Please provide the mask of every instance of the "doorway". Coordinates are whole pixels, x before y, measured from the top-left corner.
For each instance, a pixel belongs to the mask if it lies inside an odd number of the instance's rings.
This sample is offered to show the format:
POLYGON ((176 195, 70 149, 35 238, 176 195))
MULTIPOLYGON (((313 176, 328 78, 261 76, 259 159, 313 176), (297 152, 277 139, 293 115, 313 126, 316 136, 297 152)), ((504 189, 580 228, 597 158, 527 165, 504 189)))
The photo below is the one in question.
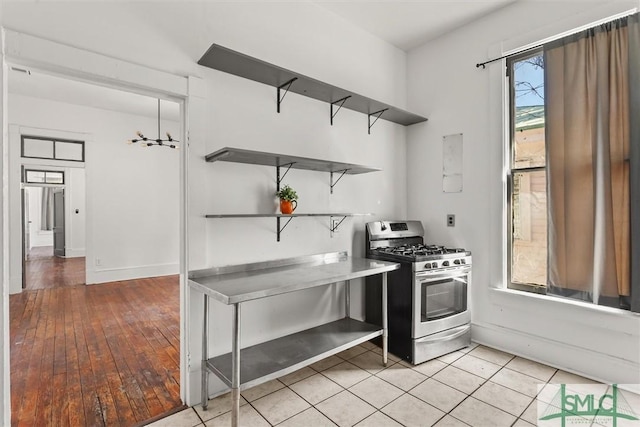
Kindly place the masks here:
POLYGON ((62 169, 49 165, 42 166, 23 166, 22 177, 22 218, 23 222, 22 251, 22 290, 32 290, 82 285, 86 283, 86 266, 84 252, 85 201, 84 188, 84 169, 78 167, 74 170, 62 169), (75 211, 75 215, 68 215, 68 211, 75 211))
MULTIPOLYGON (((104 100, 112 106, 98 105, 107 89, 62 79, 65 91, 49 91, 56 94, 67 93, 77 84, 93 105, 81 105, 58 99, 40 99, 12 92, 18 85, 15 80, 22 77, 52 81, 55 77, 34 73, 9 80, 9 112, 19 118, 11 121, 25 124, 14 128, 18 137, 53 128, 48 118, 56 114, 56 130, 46 131, 48 139, 61 140, 69 133, 90 135, 86 152, 86 207, 73 204, 73 183, 68 181, 66 172, 85 169, 71 166, 71 160, 65 159, 65 184, 51 190, 52 208, 51 241, 47 255, 56 264, 48 279, 64 276, 57 265, 77 259, 72 220, 86 212, 86 276, 83 285, 27 290, 10 298, 11 327, 11 408, 14 421, 34 425, 132 425, 181 407, 181 364, 179 256, 180 229, 174 219, 180 216, 180 152, 163 147, 141 147, 124 143, 140 130, 154 134, 159 121, 158 99, 142 95, 110 93, 104 100), (31 339, 34 324, 37 330, 31 339)), ((179 136, 183 125, 178 102, 170 108, 163 99, 162 130, 179 136)), ((17 163, 29 162, 30 167, 52 168, 43 160, 22 159, 18 153, 17 163)), ((36 227, 32 217, 23 230, 36 227)), ((25 197, 32 212, 33 197, 25 197)), ((62 152, 56 148, 52 150, 54 157, 62 152)), ((34 185, 23 185, 28 193, 34 185)))

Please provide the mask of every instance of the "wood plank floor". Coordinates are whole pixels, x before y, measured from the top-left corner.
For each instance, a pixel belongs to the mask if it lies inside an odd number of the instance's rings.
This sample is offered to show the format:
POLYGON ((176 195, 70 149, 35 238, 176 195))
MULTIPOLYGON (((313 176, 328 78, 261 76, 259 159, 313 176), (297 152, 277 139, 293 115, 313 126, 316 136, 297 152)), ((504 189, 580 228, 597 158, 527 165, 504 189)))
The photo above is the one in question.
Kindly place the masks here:
POLYGON ((179 387, 179 276, 167 276, 95 285, 66 286, 24 292, 10 297, 11 383, 12 426, 130 426, 181 406, 179 387))
POLYGON ((27 259, 25 263, 25 272, 26 285, 25 289, 29 290, 81 285, 86 283, 85 264, 85 257, 63 258, 53 257, 53 247, 48 247, 33 247, 27 254, 27 259))
POLYGON ((52 257, 54 256, 54 246, 35 246, 31 248, 31 249, 27 251, 27 261, 31 260, 35 260, 52 257))

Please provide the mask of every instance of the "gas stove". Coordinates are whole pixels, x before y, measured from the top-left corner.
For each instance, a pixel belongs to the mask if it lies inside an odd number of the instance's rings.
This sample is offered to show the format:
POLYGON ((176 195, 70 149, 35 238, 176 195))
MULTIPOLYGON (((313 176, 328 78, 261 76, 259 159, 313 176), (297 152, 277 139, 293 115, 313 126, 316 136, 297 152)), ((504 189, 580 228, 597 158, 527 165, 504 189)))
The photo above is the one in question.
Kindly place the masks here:
MULTIPOLYGON (((366 257, 374 259, 400 263, 400 268, 388 274, 389 350, 397 356, 414 364, 426 361, 469 345, 471 337, 470 316, 467 303, 468 289, 471 285, 472 256, 470 252, 460 248, 425 244, 423 227, 420 221, 378 221, 366 223, 366 257)), ((368 277, 365 281, 365 317, 367 322, 379 325, 382 320, 381 299, 383 285, 378 277, 368 277)))
POLYGON ((367 257, 382 260, 398 262, 413 263, 413 271, 454 268, 465 265, 471 264, 471 253, 464 249, 432 244, 425 244, 423 240, 424 230, 421 223, 417 221, 380 221, 366 224, 367 250, 367 257))

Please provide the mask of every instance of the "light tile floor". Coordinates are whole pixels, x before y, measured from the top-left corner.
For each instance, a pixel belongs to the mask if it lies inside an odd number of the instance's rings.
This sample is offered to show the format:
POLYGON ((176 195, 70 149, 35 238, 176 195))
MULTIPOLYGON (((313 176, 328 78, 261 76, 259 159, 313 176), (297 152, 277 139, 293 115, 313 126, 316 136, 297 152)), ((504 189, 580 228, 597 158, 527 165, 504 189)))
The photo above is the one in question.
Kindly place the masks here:
MULTIPOLYGON (((557 388, 554 384, 595 384, 591 380, 484 346, 474 345, 414 367, 390 354, 388 366, 383 368, 379 348, 370 343, 365 343, 283 377, 244 391, 240 413, 240 425, 248 427, 276 426, 295 427, 349 426, 366 427, 416 426, 529 427, 537 424, 537 399, 543 402, 550 402, 557 388), (538 386, 543 390, 538 397, 538 386)), ((230 394, 211 399, 206 412, 198 405, 156 422, 150 426, 192 427, 197 426, 230 426, 230 394)), ((584 426, 598 426, 596 420, 584 420, 584 426)))

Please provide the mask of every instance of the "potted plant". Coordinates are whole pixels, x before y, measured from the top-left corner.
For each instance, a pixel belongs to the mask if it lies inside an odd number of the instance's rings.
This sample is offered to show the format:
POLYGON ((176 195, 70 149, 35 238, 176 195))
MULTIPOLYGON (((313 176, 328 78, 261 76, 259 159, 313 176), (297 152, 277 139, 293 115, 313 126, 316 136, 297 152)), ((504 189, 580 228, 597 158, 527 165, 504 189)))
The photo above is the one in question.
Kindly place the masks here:
POLYGON ((284 185, 276 194, 280 200, 280 210, 282 214, 291 214, 296 209, 298 196, 295 190, 288 185, 284 185))

